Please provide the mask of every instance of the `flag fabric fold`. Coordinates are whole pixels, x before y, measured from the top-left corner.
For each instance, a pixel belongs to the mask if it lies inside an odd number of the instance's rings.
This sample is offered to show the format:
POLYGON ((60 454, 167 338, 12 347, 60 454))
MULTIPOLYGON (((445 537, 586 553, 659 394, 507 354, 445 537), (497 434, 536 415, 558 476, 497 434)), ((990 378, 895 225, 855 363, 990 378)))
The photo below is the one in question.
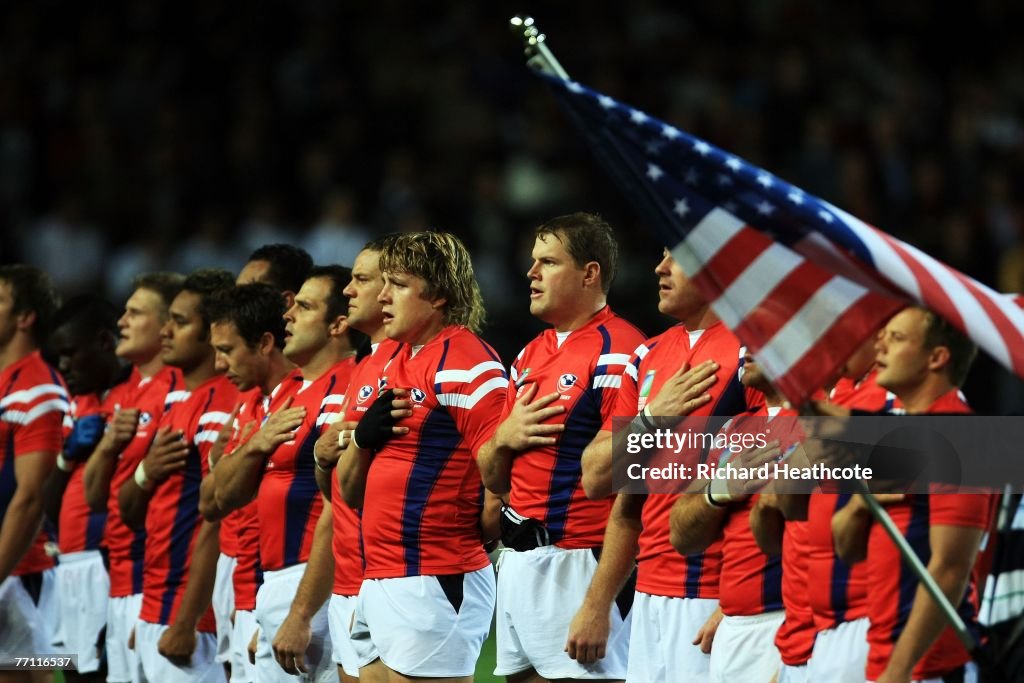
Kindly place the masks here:
POLYGON ((762 169, 647 114, 572 81, 540 73, 599 161, 709 302, 716 313, 758 359, 772 381, 788 400, 799 405, 832 378, 842 363, 894 313, 911 302, 926 306, 950 321, 1005 367, 1024 378, 1024 311, 1013 297, 998 293, 920 251, 762 169))

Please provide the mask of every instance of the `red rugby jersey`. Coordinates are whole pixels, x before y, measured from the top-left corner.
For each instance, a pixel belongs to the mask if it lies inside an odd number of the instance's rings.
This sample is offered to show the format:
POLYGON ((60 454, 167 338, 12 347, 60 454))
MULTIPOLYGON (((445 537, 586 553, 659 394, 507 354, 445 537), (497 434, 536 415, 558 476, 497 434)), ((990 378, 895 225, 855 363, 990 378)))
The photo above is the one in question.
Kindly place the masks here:
POLYGON ((509 372, 511 381, 501 420, 507 419, 519 394, 530 384, 538 384, 537 397, 557 391, 565 412, 547 420, 546 424, 564 424, 566 430, 559 435, 556 444, 524 451, 512 459, 510 505, 517 513, 544 522, 554 545, 568 549, 601 547, 613 496, 597 501, 588 499, 583 489, 581 461, 582 452, 613 413, 623 374, 633 352, 646 338, 638 329, 615 314, 606 306, 582 327, 571 332, 559 346, 556 330, 549 328, 528 344, 515 359, 509 372))
POLYGON ((410 389, 414 415, 401 421, 411 432, 393 438, 376 454, 368 471, 362 524, 367 578, 455 574, 479 570, 490 564, 483 548, 479 523, 484 491, 474 455, 494 432, 504 404, 508 381, 499 358, 490 346, 463 326, 448 326, 421 348, 402 347, 385 369, 381 388, 392 387, 410 389))
MULTIPOLYGON (((764 401, 760 394, 746 390, 739 381, 741 361, 743 353, 739 340, 720 321, 702 331, 689 332, 681 323, 638 347, 625 373, 614 415, 622 417, 634 416, 656 396, 666 381, 686 362, 691 367, 710 359, 718 362, 717 380, 710 390, 712 401, 693 412, 692 416, 731 416, 746 410, 749 402, 764 401)), ((669 516, 678 495, 660 493, 647 495, 642 512, 643 529, 639 538, 637 590, 652 595, 693 598, 717 598, 719 593, 720 540, 702 552, 681 557, 670 544, 669 516)), ((612 432, 613 426, 609 417, 602 428, 612 432)))
POLYGON ((314 446, 324 426, 338 419, 355 362, 353 358, 348 358, 333 366, 315 381, 307 382, 296 374, 291 375, 271 401, 270 412, 274 412, 288 396, 293 397, 292 407, 306 407, 306 416, 294 439, 278 447, 267 462, 256 499, 260 523, 260 548, 262 568, 267 571, 278 570, 308 561, 315 529, 323 507, 323 500, 315 479, 314 446))
MULTIPOLYGON (((256 500, 234 511, 222 519, 220 532, 221 552, 235 557, 236 563, 232 578, 236 610, 255 610, 255 599, 258 588, 262 583, 262 570, 259 558, 259 525, 256 500)), ((255 421, 257 426, 262 417, 263 397, 261 389, 255 388, 239 395, 239 409, 234 422, 232 437, 225 446, 223 457, 229 457, 244 443, 241 439, 242 431, 247 424, 255 421)))
MULTIPOLYGON (((335 564, 333 594, 351 596, 358 594, 363 579, 364 567, 361 535, 360 512, 347 505, 340 490, 339 476, 332 476, 332 545, 335 564)), ((343 411, 345 421, 358 421, 377 396, 384 368, 403 345, 390 339, 386 339, 374 346, 372 354, 364 358, 353 372, 343 411)))
MULTIPOLYGON (((749 518, 759 494, 747 498, 744 503, 731 505, 722 532, 722 559, 720 575, 720 607, 726 616, 750 616, 783 609, 782 596, 782 564, 780 555, 766 555, 758 546, 750 528, 749 518)), ((763 418, 777 415, 796 416, 796 411, 773 409, 763 405, 737 418, 729 429, 743 429, 743 417, 763 418)), ((756 419, 754 429, 759 430, 764 423, 756 419)), ((781 435, 780 440, 785 448, 786 437, 781 435)))
MULTIPOLYGON (((839 623, 867 617, 867 563, 859 563, 851 567, 835 555, 831 526, 832 516, 848 503, 851 495, 822 492, 811 495, 808 508, 808 590, 815 626, 818 631, 836 627, 839 623)), ((876 371, 857 381, 841 378, 829 395, 829 401, 845 407, 873 412, 888 411, 901 406, 895 395, 876 384, 876 371)))
MULTIPOLYGON (((71 462, 73 468, 61 501, 58 526, 58 544, 62 554, 91 550, 107 545, 104 536, 107 512, 96 513, 91 511, 86 500, 84 483, 85 459, 71 462)), ((65 415, 63 434, 65 441, 71 433, 78 419, 100 413, 106 417, 112 415, 115 406, 120 404, 133 393, 140 376, 135 368, 125 381, 113 387, 102 400, 95 394, 72 397, 70 411, 65 415)))
MULTIPOLYGON (((226 377, 219 375, 207 380, 193 390, 188 398, 173 405, 160 421, 160 426, 182 431, 189 448, 186 467, 156 486, 150 499, 146 517, 146 539, 142 605, 140 619, 152 623, 169 625, 174 621, 187 585, 193 550, 202 522, 198 509, 201 480, 208 473, 208 453, 237 401, 238 391, 226 377)), ((196 628, 204 633, 216 631, 212 610, 208 608, 196 628)))
POLYGON ((828 400, 838 405, 871 412, 889 411, 895 408, 900 408, 901 404, 893 393, 878 385, 876 380, 877 370, 873 370, 859 380, 840 378, 829 394, 828 400))
MULTIPOLYGON (((898 550, 880 524, 873 523, 870 530, 867 561, 870 590, 867 597, 870 622, 868 634, 869 651, 866 675, 869 680, 875 680, 882 674, 909 616, 919 582, 903 561, 898 550)), ((929 527, 942 525, 988 529, 992 520, 995 496, 986 494, 909 494, 904 501, 885 507, 888 513, 926 567, 930 558, 929 527)), ((913 680, 939 678, 968 662, 971 657, 948 625, 914 668, 913 680)), ((976 577, 972 570, 967 590, 957 609, 965 624, 978 635, 978 595, 976 577)), ((955 389, 934 402, 925 413, 971 413, 955 389)))
POLYGON ((119 491, 123 484, 130 479, 151 445, 169 398, 180 401, 183 382, 180 372, 175 368, 166 366, 151 377, 141 378, 133 391, 128 391, 124 401, 119 407, 139 409, 140 413, 136 433, 120 454, 111 482, 106 531, 106 538, 109 555, 109 570, 111 585, 111 597, 123 597, 141 593, 143 586, 144 557, 146 541, 145 529, 133 530, 122 521, 118 500, 119 491))
POLYGON ((785 613, 785 620, 776 633, 775 644, 780 653, 783 663, 790 666, 799 666, 807 663, 811 656, 817 631, 810 605, 808 578, 808 523, 804 521, 786 521, 784 529, 782 557, 782 595, 785 613))
MULTIPOLYGON (((63 440, 62 426, 64 415, 69 408, 69 399, 64 383, 58 372, 46 363, 37 350, 0 371, 0 524, 2 524, 11 500, 17 488, 15 472, 15 458, 40 451, 54 454, 54 458, 47 467, 55 466, 55 456, 61 451, 63 440)), ((32 546, 12 572, 14 576, 39 572, 54 566, 54 561, 44 549, 49 536, 41 530, 32 546)))

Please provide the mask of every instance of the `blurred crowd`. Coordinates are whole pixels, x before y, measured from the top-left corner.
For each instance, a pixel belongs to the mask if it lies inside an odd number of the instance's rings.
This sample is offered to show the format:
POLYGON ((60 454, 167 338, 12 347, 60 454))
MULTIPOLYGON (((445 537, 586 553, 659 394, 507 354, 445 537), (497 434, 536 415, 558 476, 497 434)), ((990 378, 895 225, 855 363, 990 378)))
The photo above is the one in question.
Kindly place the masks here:
MULTIPOLYGON (((580 3, 401 2, 341 3, 316 0, 238 5, 224 0, 59 3, 54 1, 0 3, 0 222, 4 227, 0 262, 28 261, 48 270, 62 291, 99 290, 120 302, 138 271, 219 265, 235 270, 257 245, 279 241, 300 244, 320 262, 349 263, 366 239, 383 232, 437 227, 457 233, 470 245, 487 304, 493 341, 506 360, 531 336, 524 275, 536 220, 581 209, 601 212, 625 235, 645 235, 623 198, 602 174, 551 98, 523 65, 521 43, 506 28, 512 13, 531 10, 566 69, 578 80, 628 102, 758 164, 1003 291, 1024 291, 1024 241, 1020 203, 1024 142, 1024 45, 1014 38, 1024 7, 1008 0, 989 0, 951 11, 921 0, 821 3, 808 0, 697 0, 685 4, 639 0, 613 8, 580 3)), ((652 264, 662 246, 642 239, 624 239, 624 267, 610 302, 653 334, 669 323, 655 318, 652 264)), ((1024 402, 1007 382, 995 395, 981 396, 980 409, 1021 410, 1024 402)))

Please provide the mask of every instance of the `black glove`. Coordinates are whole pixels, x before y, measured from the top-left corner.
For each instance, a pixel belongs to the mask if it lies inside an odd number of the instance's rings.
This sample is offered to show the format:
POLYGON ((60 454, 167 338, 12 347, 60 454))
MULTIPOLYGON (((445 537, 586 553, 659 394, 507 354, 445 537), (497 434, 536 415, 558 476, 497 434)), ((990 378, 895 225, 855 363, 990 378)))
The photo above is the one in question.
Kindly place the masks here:
POLYGON ((392 416, 392 402, 395 398, 393 389, 388 389, 375 400, 363 415, 353 433, 353 439, 357 447, 362 449, 379 450, 394 436, 393 428, 397 422, 396 418, 392 416))
POLYGON ((549 532, 541 522, 532 518, 523 517, 517 513, 509 505, 503 505, 501 518, 502 542, 505 547, 521 552, 530 550, 550 544, 549 532))
POLYGON ((63 452, 65 460, 70 461, 78 460, 87 458, 102 438, 106 424, 104 416, 100 414, 93 414, 79 418, 75 422, 71 432, 65 441, 63 452))

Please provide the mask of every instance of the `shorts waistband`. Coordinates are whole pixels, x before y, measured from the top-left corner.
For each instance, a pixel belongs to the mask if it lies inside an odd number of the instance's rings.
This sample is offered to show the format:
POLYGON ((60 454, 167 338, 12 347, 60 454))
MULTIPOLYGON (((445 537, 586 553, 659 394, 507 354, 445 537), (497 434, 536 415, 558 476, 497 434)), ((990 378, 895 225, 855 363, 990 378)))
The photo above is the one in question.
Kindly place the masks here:
POLYGON ((286 577, 296 574, 301 575, 305 570, 307 563, 303 562, 283 569, 270 571, 264 571, 263 578, 265 584, 280 580, 286 577))
POLYGON ((755 615, 739 615, 735 616, 725 615, 724 618, 729 620, 734 623, 749 624, 753 624, 764 623, 784 618, 785 614, 783 610, 777 610, 755 615))
POLYGON ((103 563, 103 555, 99 550, 93 549, 58 555, 58 565, 67 565, 75 563, 88 562, 96 562, 103 563))

